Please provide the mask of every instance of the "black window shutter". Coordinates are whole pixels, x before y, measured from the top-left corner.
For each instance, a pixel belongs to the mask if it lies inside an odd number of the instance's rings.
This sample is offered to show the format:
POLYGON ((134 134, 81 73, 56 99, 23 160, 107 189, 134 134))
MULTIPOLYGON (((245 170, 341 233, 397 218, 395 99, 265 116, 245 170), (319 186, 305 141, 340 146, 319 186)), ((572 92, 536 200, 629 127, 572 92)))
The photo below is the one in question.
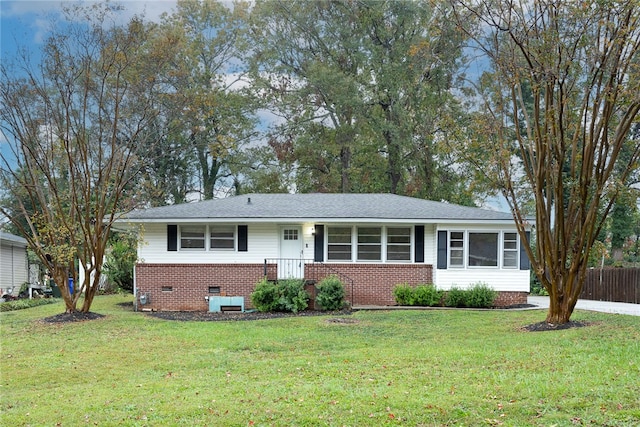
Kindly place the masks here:
POLYGON ((238 225, 238 251, 241 252, 247 252, 248 250, 248 226, 246 225, 238 225))
POLYGON ((173 224, 168 224, 167 227, 167 251, 177 251, 177 225, 173 224))
POLYGON ((438 231, 437 252, 437 269, 447 269, 447 231, 438 231))
POLYGON ((415 248, 414 259, 416 263, 424 263, 424 225, 415 225, 415 248))
MULTIPOLYGON (((521 242, 520 249, 520 270, 529 270, 530 268, 530 261, 527 254, 526 250, 524 248, 524 244, 525 243, 521 242)), ((528 243, 530 240, 530 231, 526 231, 526 239, 528 243)))
POLYGON ((315 232, 314 241, 314 262, 324 262, 324 225, 315 225, 314 228, 315 232))

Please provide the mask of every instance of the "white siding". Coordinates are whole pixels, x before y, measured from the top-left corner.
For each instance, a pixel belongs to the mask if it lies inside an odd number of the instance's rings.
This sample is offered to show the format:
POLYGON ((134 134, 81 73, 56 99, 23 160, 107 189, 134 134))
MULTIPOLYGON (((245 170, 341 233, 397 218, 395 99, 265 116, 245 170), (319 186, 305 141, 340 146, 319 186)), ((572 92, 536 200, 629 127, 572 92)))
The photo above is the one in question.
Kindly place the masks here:
MULTIPOLYGON (((192 263, 263 263, 265 258, 279 258, 279 227, 275 224, 248 224, 248 252, 240 252, 233 250, 189 250, 167 251, 167 224, 146 224, 142 233, 142 242, 138 248, 139 262, 150 263, 177 263, 181 264, 192 263)), ((312 251, 313 246, 309 245, 312 251)))
POLYGON ((14 294, 17 294, 22 284, 28 281, 28 266, 26 248, 19 246, 14 246, 3 241, 0 247, 0 288, 3 294, 11 288, 14 294))
POLYGON ((529 270, 502 269, 452 269, 440 270, 436 269, 434 264, 435 285, 440 289, 448 290, 453 286, 460 288, 466 288, 478 283, 483 282, 492 288, 497 291, 529 292, 530 288, 530 274, 529 270))
POLYGON ((425 237, 424 241, 425 253, 425 264, 432 264, 435 269, 437 254, 437 234, 435 230, 435 226, 432 224, 425 224, 425 237))

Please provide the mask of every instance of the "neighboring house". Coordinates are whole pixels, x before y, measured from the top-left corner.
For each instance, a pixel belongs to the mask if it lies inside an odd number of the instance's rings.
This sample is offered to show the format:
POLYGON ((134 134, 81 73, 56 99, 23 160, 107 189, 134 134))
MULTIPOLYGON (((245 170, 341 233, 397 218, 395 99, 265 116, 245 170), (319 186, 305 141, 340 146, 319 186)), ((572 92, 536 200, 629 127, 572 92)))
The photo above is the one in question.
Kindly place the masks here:
POLYGON ((497 305, 525 304, 529 289, 529 264, 510 214, 389 194, 250 194, 234 197, 133 211, 118 221, 120 226, 139 227, 141 236, 135 273, 135 295, 143 297, 146 308, 160 310, 208 310, 207 297, 219 295, 244 297, 245 307, 251 307, 249 295, 261 279, 301 278, 313 283, 330 274, 336 274, 344 281, 349 301, 355 305, 395 305, 392 291, 397 284, 406 283, 413 285, 431 283, 444 290, 454 286, 463 288, 482 281, 501 293, 497 305))
POLYGON ((28 272, 27 241, 23 238, 15 235, 0 231, 0 296, 9 294, 17 296, 22 285, 29 280, 28 272))

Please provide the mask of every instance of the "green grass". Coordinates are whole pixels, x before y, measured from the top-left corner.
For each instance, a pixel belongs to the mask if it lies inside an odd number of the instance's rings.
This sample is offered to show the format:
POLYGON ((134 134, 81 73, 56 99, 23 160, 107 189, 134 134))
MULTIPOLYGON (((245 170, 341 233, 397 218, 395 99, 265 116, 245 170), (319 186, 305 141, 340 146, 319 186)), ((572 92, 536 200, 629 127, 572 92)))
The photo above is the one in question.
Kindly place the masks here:
POLYGON ((39 319, 62 312, 62 303, 0 314, 1 332, 0 425, 120 425, 131 426, 186 425, 204 426, 227 425, 325 426, 401 425, 414 426, 451 425, 559 426, 588 425, 632 426, 640 424, 640 317, 576 312, 572 319, 591 322, 592 326, 552 332, 523 332, 520 327, 545 319, 543 311, 421 311, 357 312, 351 318, 357 323, 331 323, 326 316, 276 319, 245 322, 177 322, 154 319, 117 304, 131 299, 123 296, 102 296, 95 299, 93 311, 107 315, 103 319, 72 324, 45 324, 39 319))

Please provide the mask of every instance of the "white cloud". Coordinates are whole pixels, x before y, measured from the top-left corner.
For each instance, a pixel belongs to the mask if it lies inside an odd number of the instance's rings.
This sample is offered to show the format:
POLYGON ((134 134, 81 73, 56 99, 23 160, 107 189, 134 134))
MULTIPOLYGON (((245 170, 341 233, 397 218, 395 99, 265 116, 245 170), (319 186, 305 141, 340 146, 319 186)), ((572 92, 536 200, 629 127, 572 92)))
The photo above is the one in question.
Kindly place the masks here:
MULTIPOLYGON (((65 0, 57 1, 27 0, 20 1, 4 1, 0 2, 0 16, 2 19, 23 17, 27 15, 35 15, 42 19, 48 16, 54 16, 61 15, 63 7, 75 4, 81 4, 88 5, 96 3, 103 3, 102 1, 86 0, 81 2, 65 0)), ((158 21, 161 15, 166 12, 170 12, 176 6, 177 0, 123 0, 111 2, 115 5, 119 4, 123 6, 124 10, 121 14, 123 21, 135 15, 145 16, 145 20, 152 21, 158 21)))

